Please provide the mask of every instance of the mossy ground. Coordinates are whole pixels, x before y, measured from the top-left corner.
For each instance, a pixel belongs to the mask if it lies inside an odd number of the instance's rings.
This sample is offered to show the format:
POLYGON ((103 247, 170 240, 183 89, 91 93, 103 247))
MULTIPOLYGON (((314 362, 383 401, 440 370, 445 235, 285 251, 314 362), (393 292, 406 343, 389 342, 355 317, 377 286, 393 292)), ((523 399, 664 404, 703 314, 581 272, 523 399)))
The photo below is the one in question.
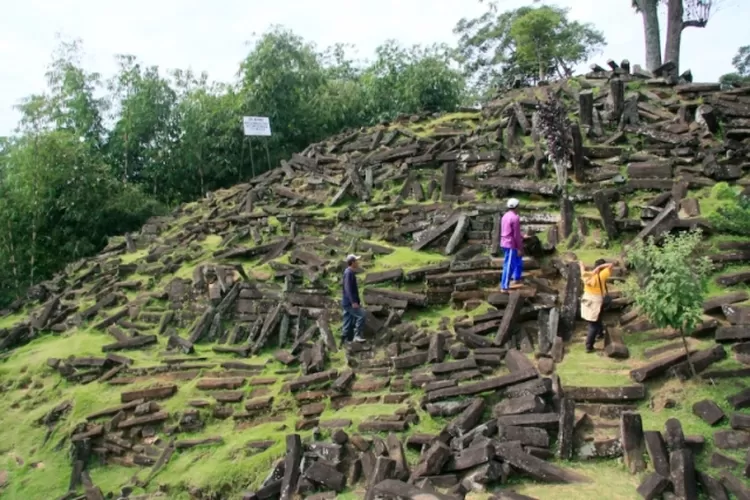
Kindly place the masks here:
MULTIPOLYGON (((85 385, 69 384, 45 365, 48 357, 101 356, 101 347, 112 338, 85 325, 66 334, 42 337, 2 358, 0 371, 0 469, 9 471, 8 485, 0 493, 5 498, 55 498, 67 489, 71 469, 66 444, 58 445, 88 413, 118 404, 120 392, 150 385, 154 382, 140 382, 126 386, 112 386, 95 382, 85 385), (36 421, 65 399, 75 401, 73 408, 44 442, 46 428, 36 425, 36 421)), ((243 490, 259 484, 284 451, 284 436, 293 430, 297 418, 296 411, 279 411, 277 418, 237 427, 233 421, 208 419, 205 427, 197 436, 222 436, 224 445, 200 447, 176 453, 152 484, 169 489, 171 499, 191 498, 187 490, 198 487, 205 493, 217 492, 234 499, 243 490), (274 440, 277 444, 260 453, 251 453, 246 444, 257 440, 274 440)), ((726 397, 744 388, 744 383, 729 379, 715 382, 664 380, 648 384, 649 398, 638 406, 646 429, 661 430, 669 417, 679 418, 686 434, 706 436, 706 450, 698 456, 701 470, 716 473, 706 463, 712 447, 713 430, 691 413, 693 402, 710 398, 731 414, 726 397)), ((624 362, 584 352, 580 331, 576 340, 568 346, 565 359, 556 369, 564 385, 613 386, 630 384, 629 371, 645 363, 644 349, 666 342, 647 340, 652 332, 624 335, 632 357, 624 362)), ((635 489, 643 477, 630 475, 618 460, 564 463, 594 480, 589 484, 564 486, 514 482, 507 487, 537 498, 638 499, 635 489)), ((394 247, 394 252, 364 263, 365 273, 400 268, 406 271, 443 261, 448 257, 438 252, 416 252, 404 247, 394 247)), ((480 112, 449 113, 420 123, 405 126, 421 137, 431 136, 438 129, 475 129, 483 119, 480 112)), ((221 247, 221 238, 211 234, 197 243, 197 253, 174 274, 157 279, 139 273, 128 278, 163 288, 174 277, 190 279, 195 266, 221 247)), ((320 419, 345 418, 353 420, 352 432, 363 419, 378 414, 391 414, 403 405, 370 404, 335 409, 327 407, 320 419)), ((487 303, 470 312, 445 306, 407 313, 403 319, 436 328, 442 318, 481 314, 492 308, 487 303)), ((95 465, 91 470, 92 480, 105 491, 117 491, 140 469, 95 465)), ((589 266, 598 258, 619 258, 622 253, 622 242, 608 242, 605 249, 586 241, 572 249, 560 244, 557 251, 572 251, 589 266)), ((190 399, 210 399, 210 394, 197 389, 194 381, 178 382, 179 393, 161 404, 171 412, 182 412, 190 399)), ((201 203, 196 202, 183 206, 183 215, 161 237, 175 237, 182 224, 203 218, 201 203)), ((335 225, 340 211, 353 208, 367 214, 373 205, 317 207, 311 212, 335 225)), ((406 433, 438 433, 446 423, 444 419, 433 419, 419 409, 420 422, 406 433)), ((703 217, 710 216, 721 204, 708 188, 689 193, 700 200, 703 217)), ((281 376, 276 384, 261 387, 275 397, 275 406, 280 409, 291 403, 291 396, 281 391, 283 383, 281 376)), ((249 274, 265 281, 273 275, 270 265, 254 261, 242 262, 249 274)), ((159 364, 157 350, 127 352, 140 367, 159 364)), ((652 192, 637 192, 628 197, 632 217, 638 218, 641 206, 656 195, 652 192)), ((556 205, 538 196, 520 195, 523 206, 556 211, 556 205)), ((253 364, 269 361, 261 376, 271 376, 283 366, 272 359, 270 351, 252 359, 253 364)), ((375 204, 396 196, 402 187, 394 183, 374 195, 375 204)), ((6 328, 29 316, 25 310, 0 319, 0 328, 6 328)), ((209 347, 198 346, 199 355, 208 357, 210 363, 234 358, 213 353, 209 347)), ((267 230, 276 235, 284 228, 283 217, 269 216, 267 230)), ((121 263, 136 263, 149 253, 144 249, 121 256, 121 263)), ((576 205, 576 212, 596 220, 598 213, 592 205, 576 205)), ((332 356, 331 367, 342 369, 345 363, 343 352, 332 356)), ((735 359, 727 359, 711 368, 733 368, 741 366, 735 359)), ((362 498, 361 489, 339 494, 340 499, 362 498)), ((719 235, 709 239, 708 246, 738 238, 719 235)), ((745 265, 719 268, 716 274, 750 269, 745 265)), ((728 292, 711 281, 709 296, 728 292)), ((407 387, 413 401, 419 401, 424 391, 407 387)), ((328 280, 332 293, 339 293, 338 276, 328 280)), ((701 349, 710 346, 712 342, 698 341, 695 345, 701 349)), ((723 452, 743 462, 740 452, 723 452)), ((571 80, 570 87, 581 88, 581 81, 571 80)), ((406 454, 412 462, 418 458, 411 450, 406 454)), ((289 263, 286 255, 275 260, 279 263, 289 263)), ((531 146, 528 136, 523 138, 525 149, 531 146)), ((468 498, 483 499, 490 495, 472 495, 468 498)), ((628 149, 637 146, 628 136, 628 149)), ((416 204, 413 200, 405 200, 404 206, 416 204)), ((632 82, 627 90, 639 90, 632 82)), ((82 309, 94 302, 81 302, 82 309)))

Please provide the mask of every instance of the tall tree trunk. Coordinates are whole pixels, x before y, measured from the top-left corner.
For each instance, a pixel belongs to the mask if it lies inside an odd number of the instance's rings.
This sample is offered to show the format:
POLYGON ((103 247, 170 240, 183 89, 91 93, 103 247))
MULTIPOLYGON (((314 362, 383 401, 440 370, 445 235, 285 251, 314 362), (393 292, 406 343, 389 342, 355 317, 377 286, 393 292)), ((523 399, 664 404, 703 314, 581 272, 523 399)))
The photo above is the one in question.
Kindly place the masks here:
POLYGON ((638 6, 643 19, 646 54, 646 65, 648 70, 652 71, 662 65, 661 50, 661 43, 660 28, 658 14, 658 8, 659 0, 638 0, 638 6))
POLYGON ((681 43, 681 37, 683 29, 683 17, 684 13, 683 0, 668 0, 667 23, 667 31, 664 58, 664 62, 673 62, 675 65, 674 74, 679 74, 680 53, 681 43))

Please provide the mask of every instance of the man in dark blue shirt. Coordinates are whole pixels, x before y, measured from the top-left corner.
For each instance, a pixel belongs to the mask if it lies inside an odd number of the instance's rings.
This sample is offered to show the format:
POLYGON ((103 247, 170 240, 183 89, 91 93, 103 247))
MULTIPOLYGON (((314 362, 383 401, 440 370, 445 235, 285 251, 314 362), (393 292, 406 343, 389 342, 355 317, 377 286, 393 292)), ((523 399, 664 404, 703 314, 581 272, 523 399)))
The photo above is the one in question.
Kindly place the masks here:
POLYGON ((358 266, 359 256, 351 254, 346 259, 347 266, 343 275, 343 296, 342 300, 343 316, 342 343, 357 342, 363 342, 366 340, 362 337, 362 333, 365 321, 365 313, 361 306, 356 275, 355 272, 358 266))

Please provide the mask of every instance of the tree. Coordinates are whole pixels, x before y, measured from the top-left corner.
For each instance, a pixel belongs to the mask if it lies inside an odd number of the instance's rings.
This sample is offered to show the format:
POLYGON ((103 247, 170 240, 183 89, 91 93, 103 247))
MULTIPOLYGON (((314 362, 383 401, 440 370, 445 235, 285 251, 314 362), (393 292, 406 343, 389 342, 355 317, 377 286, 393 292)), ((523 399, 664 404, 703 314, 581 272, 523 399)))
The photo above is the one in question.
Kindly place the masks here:
POLYGON ((658 10, 660 0, 632 0, 633 8, 642 15, 644 28, 644 33, 647 69, 653 70, 662 65, 661 48, 661 37, 658 10))
POLYGON ((695 377, 695 369, 692 364, 686 338, 702 320, 703 310, 702 306, 707 290, 708 279, 712 266, 709 258, 697 256, 697 250, 702 238, 700 230, 696 230, 676 235, 667 235, 660 246, 652 237, 646 242, 638 240, 629 246, 626 252, 629 265, 637 271, 638 279, 630 282, 626 291, 634 300, 637 307, 658 328, 670 328, 679 331, 693 375, 695 377))
POLYGON ((24 100, 19 107, 22 116, 14 137, 0 139, 0 308, 20 295, 29 285, 48 278, 71 261, 96 253, 107 244, 108 237, 138 228, 149 216, 161 213, 164 208, 237 183, 274 166, 310 144, 349 128, 357 128, 406 113, 454 111, 464 97, 464 80, 447 46, 402 47, 392 41, 381 46, 373 61, 355 61, 347 55, 347 47, 340 44, 323 51, 288 30, 276 26, 258 37, 240 66, 237 82, 209 82, 208 76, 178 69, 167 73, 155 66, 145 66, 133 56, 117 56, 118 73, 103 86, 98 75, 83 68, 81 41, 61 42, 47 71, 47 90, 24 100), (241 118, 246 115, 269 116, 274 135, 266 141, 245 140, 241 118))
POLYGON ((118 55, 117 60, 121 71, 108 83, 115 106, 115 124, 109 135, 107 145, 110 162, 117 176, 125 181, 135 182, 147 185, 150 191, 155 194, 163 187, 171 164, 170 156, 178 134, 173 118, 173 111, 177 101, 177 97, 168 80, 160 74, 158 67, 154 66, 143 68, 133 55, 118 55))
POLYGON ((734 85, 739 86, 745 84, 750 84, 750 45, 739 47, 737 54, 732 58, 732 64, 736 70, 735 72, 723 75, 720 79, 720 82, 727 85, 734 85))
POLYGON ((481 87, 492 86, 499 82, 508 82, 518 78, 526 81, 535 82, 556 76, 562 78, 570 76, 575 66, 586 61, 606 44, 603 34, 592 25, 568 20, 568 10, 552 6, 524 7, 498 14, 497 3, 491 2, 486 13, 475 19, 461 19, 453 30, 459 37, 458 51, 468 76, 481 87))
POLYGON ((361 80, 369 108, 365 111, 376 121, 393 119, 398 114, 406 113, 452 111, 460 104, 463 92, 463 79, 460 72, 450 66, 452 57, 448 48, 441 45, 422 47, 417 45, 407 49, 402 47, 397 42, 390 40, 376 49, 376 59, 363 72, 361 80))
POLYGON ((688 27, 704 28, 707 24, 717 1, 716 0, 631 0, 633 8, 643 16, 646 54, 646 65, 649 70, 654 70, 662 64, 662 59, 665 63, 672 62, 675 66, 674 73, 679 73, 682 32, 688 27), (661 45, 661 36, 658 9, 660 1, 667 4, 667 22, 666 39, 663 60, 660 55, 661 45))

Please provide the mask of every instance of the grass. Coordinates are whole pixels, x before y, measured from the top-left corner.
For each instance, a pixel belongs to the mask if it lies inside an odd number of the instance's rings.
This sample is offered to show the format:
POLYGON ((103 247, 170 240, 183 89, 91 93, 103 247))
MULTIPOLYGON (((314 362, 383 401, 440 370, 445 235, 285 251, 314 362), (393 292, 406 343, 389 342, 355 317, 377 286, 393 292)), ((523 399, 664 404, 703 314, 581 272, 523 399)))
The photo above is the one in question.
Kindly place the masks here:
POLYGON ((562 485, 524 484, 510 487, 516 492, 542 500, 551 499, 575 498, 579 500, 597 500, 604 497, 613 500, 633 500, 641 498, 635 491, 640 483, 640 477, 628 474, 618 461, 605 460, 601 461, 564 463, 565 467, 592 479, 592 483, 562 485))
MULTIPOLYGON (((111 341, 108 336, 88 330, 81 330, 69 336, 41 338, 15 351, 0 367, 0 380, 5 381, 6 389, 0 401, 0 411, 5 422, 14 422, 14 426, 0 426, 0 465, 9 471, 9 487, 4 493, 10 498, 54 498, 67 489, 71 466, 67 458, 67 442, 60 451, 54 449, 56 444, 91 412, 119 404, 119 392, 154 385, 155 381, 141 382, 117 388, 96 383, 85 385, 67 384, 45 364, 49 357, 101 355, 101 346, 111 341), (35 422, 63 400, 73 401, 74 405, 68 416, 62 420, 50 440, 41 446, 46 429, 36 426, 35 422)), ((274 460, 282 456, 284 451, 283 438, 294 425, 296 414, 290 411, 283 421, 269 422, 245 429, 235 428, 233 420, 215 421, 206 414, 208 425, 199 435, 208 436, 218 435, 224 438, 224 445, 194 449, 176 454, 156 482, 175 492, 169 498, 189 498, 185 492, 190 488, 199 488, 208 493, 235 491, 255 485, 262 481, 274 460), (278 444, 261 453, 250 456, 245 453, 244 446, 249 440, 277 440, 278 444)), ((114 466, 95 466, 91 470, 93 481, 105 491, 117 491, 137 469, 114 466)), ((185 409, 190 399, 210 398, 210 394, 196 389, 195 379, 181 384, 177 395, 159 404, 174 414, 185 409)), ((141 367, 157 364, 158 350, 126 352, 141 367)), ((200 346, 197 354, 208 356, 217 362, 231 357, 213 355, 208 346, 200 346)), ((268 386, 271 394, 277 394, 284 380, 280 378, 276 385, 268 386)), ((269 374, 282 367, 278 362, 267 364, 266 370, 269 374)), ((270 360, 270 353, 253 358, 254 364, 270 360)))
MULTIPOLYGON (((155 381, 142 381, 122 388, 99 384, 71 385, 45 365, 48 357, 101 356, 101 346, 113 340, 106 334, 90 329, 90 322, 64 335, 46 335, 15 351, 0 364, 0 414, 5 425, 0 426, 0 468, 9 471, 10 482, 3 492, 8 498, 54 498, 67 488, 70 472, 66 442, 60 451, 54 448, 90 412, 119 404, 119 392, 153 385, 155 381), (36 426, 34 422, 63 400, 74 400, 74 406, 46 444, 42 444, 46 429, 36 426)), ((264 421, 254 426, 236 426, 233 420, 215 420, 206 409, 201 411, 207 426, 197 435, 179 435, 183 438, 203 436, 222 436, 224 445, 202 447, 176 453, 165 469, 157 476, 150 489, 163 488, 171 499, 191 498, 189 490, 224 498, 259 485, 276 461, 284 455, 284 437, 295 429, 297 404, 288 393, 280 392, 285 377, 274 374, 283 365, 273 360, 259 376, 277 376, 277 383, 266 387, 274 398, 274 410, 284 415, 283 421, 264 421), (277 444, 262 453, 251 455, 246 446, 247 441, 273 439, 277 444)), ((713 472, 706 463, 712 448, 711 440, 714 430, 692 414, 692 404, 702 399, 713 399, 729 414, 726 397, 742 389, 734 380, 720 380, 715 386, 707 382, 670 380, 648 383, 649 399, 638 405, 646 429, 663 429, 666 418, 679 418, 687 435, 705 435, 708 448, 698 457, 700 469, 713 472), (667 398, 673 400, 674 407, 663 408, 667 398)), ((622 361, 585 353, 580 337, 568 346, 564 361, 556 368, 564 386, 615 386, 632 384, 628 371, 645 363, 644 350, 666 341, 647 341, 648 333, 625 336, 632 358, 622 361)), ((514 481, 507 487, 537 498, 637 498, 635 490, 642 477, 629 475, 618 461, 592 461, 561 464, 596 480, 586 485, 546 485, 514 481)), ((437 252, 420 252, 375 241, 394 249, 393 254, 377 256, 363 265, 368 273, 400 268, 406 271, 446 261, 449 257, 437 252)), ((392 414, 397 409, 420 400, 424 390, 409 387, 410 399, 399 405, 372 404, 326 409, 320 419, 351 418, 354 433, 359 422, 376 414, 392 414)), ((435 330, 443 318, 479 315, 494 308, 485 303, 469 312, 448 305, 408 311, 403 319, 435 330)), ((138 469, 94 465, 91 470, 92 480, 106 492, 119 490, 138 469)), ((211 399, 210 393, 196 389, 197 379, 180 382, 178 394, 160 403, 176 419, 192 399, 211 399)), ((221 237, 210 235, 192 245, 199 249, 197 258, 181 267, 175 276, 190 279, 196 264, 213 261, 211 254, 220 247, 221 237)), ((596 248, 586 243, 572 251, 589 266, 598 258, 618 258, 623 246, 615 241, 606 248, 596 248)), ((418 135, 428 134, 437 127, 467 124, 473 126, 478 113, 451 113, 422 124, 418 135)), ((447 423, 445 419, 436 419, 417 408, 420 421, 405 433, 439 433, 447 423)), ((179 233, 181 222, 200 218, 202 207, 197 203, 166 228, 161 238, 179 233)), ((150 350, 126 352, 141 367, 160 364, 158 347, 150 350)), ((690 193, 700 199, 704 215, 716 210, 717 204, 708 189, 690 193)), ((334 223, 337 216, 346 206, 317 208, 311 212, 334 223)), ((556 210, 555 206, 537 196, 519 196, 523 205, 556 210)), ((234 357, 214 354, 208 346, 196 346, 197 354, 217 363, 234 357)), ((269 265, 258 266, 256 261, 243 263, 249 275, 273 274, 269 265)), ((28 318, 28 310, 0 319, 0 328, 6 328, 28 318)), ((123 263, 139 262, 148 254, 146 249, 119 257, 123 263)), ((268 224, 277 234, 287 223, 285 217, 268 217, 268 224)), ((331 356, 330 367, 342 369, 346 362, 342 351, 331 356)), ((632 218, 634 200, 654 198, 655 193, 641 192, 630 198, 632 218)), ((337 496, 342 499, 362 498, 360 488, 337 496)), ((272 359, 269 351, 252 358, 251 363, 261 363, 272 359)), ((576 206, 577 213, 597 215, 589 204, 576 206)), ((739 363, 730 359, 714 366, 718 368, 738 367, 739 363)), ((740 238, 720 236, 711 238, 709 245, 740 238)), ((709 294, 726 293, 728 289, 717 287, 712 279, 709 294)), ((720 273, 750 269, 750 266, 727 266, 720 273)), ((338 276, 331 277, 333 293, 338 293, 338 276)), ((155 288, 161 288, 174 276, 163 277, 155 288)), ((406 457, 413 463, 419 457, 409 450, 406 457)), ((126 278, 148 281, 151 277, 135 275, 126 278)), ((280 263, 288 263, 288 253, 275 260, 280 263)), ((740 452, 725 452, 742 462, 740 452)), ((487 494, 471 494, 467 498, 487 498, 487 494)), ((388 193, 396 194, 401 186, 393 185, 388 193)), ((697 342, 699 348, 709 347, 710 342, 697 342)), ((357 205, 361 213, 369 209, 363 204, 357 205)), ((557 249, 563 253, 567 248, 562 243, 557 249)), ((89 298, 79 305, 92 305, 89 298)), ((148 472, 148 468, 140 473, 142 479, 148 472)), ((411 199, 404 205, 417 204, 411 199)))
POLYGON ((0 317, 0 329, 11 328, 16 324, 25 320, 28 319, 29 315, 27 312, 18 312, 4 317, 0 317))
MULTIPOLYGON (((481 119, 481 111, 474 112, 463 112, 447 113, 441 116, 425 122, 420 122, 417 124, 411 124, 407 127, 416 133, 419 137, 427 137, 433 134, 436 128, 441 127, 449 127, 458 125, 461 128, 475 128, 476 124, 475 121, 481 119)), ((390 128, 399 128, 400 124, 395 124, 390 128)))
MULTIPOLYGON (((402 247, 393 247, 388 244, 384 245, 394 249, 393 253, 385 255, 378 256, 373 259, 372 265, 366 261, 362 263, 367 272, 373 273, 392 269, 401 268, 406 271, 435 264, 446 261, 449 257, 436 252, 421 252, 402 247)), ((375 242, 378 244, 384 244, 381 242, 375 242)))

